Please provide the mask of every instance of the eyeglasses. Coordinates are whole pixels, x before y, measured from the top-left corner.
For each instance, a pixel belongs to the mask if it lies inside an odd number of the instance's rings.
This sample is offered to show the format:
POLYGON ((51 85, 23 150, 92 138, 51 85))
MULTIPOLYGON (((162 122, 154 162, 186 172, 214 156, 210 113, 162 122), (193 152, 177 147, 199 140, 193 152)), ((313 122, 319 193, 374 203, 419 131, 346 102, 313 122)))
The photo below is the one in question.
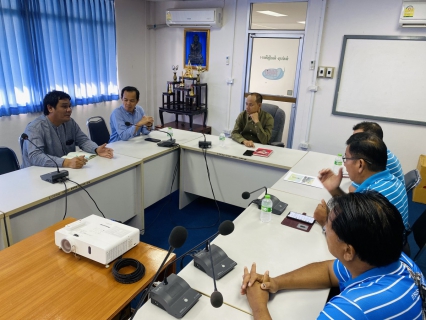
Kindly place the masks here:
POLYGON ((357 157, 347 158, 346 156, 342 156, 343 163, 344 162, 346 162, 348 160, 358 160, 362 159, 363 160, 369 164, 372 164, 372 162, 364 158, 355 158, 357 157))

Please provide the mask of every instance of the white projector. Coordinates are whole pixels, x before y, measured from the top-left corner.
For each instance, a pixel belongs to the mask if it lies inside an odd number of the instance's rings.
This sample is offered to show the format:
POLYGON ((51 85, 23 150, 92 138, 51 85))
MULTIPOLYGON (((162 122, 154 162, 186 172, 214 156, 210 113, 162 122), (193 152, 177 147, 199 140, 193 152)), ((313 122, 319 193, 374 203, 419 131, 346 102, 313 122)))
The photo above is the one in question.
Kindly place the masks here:
POLYGON ((95 215, 91 215, 83 219, 74 222, 67 225, 63 228, 55 231, 55 244, 66 253, 72 252, 100 263, 106 265, 132 248, 136 246, 139 242, 140 231, 136 228, 132 227, 110 220, 95 215))

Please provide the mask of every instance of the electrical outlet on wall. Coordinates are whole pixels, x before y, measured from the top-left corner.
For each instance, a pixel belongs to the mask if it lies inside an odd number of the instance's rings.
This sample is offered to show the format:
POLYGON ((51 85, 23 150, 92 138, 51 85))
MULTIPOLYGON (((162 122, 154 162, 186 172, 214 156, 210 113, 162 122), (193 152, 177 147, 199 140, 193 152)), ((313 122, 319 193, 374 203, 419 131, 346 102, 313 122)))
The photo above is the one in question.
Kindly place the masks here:
POLYGON ((318 67, 318 72, 317 77, 321 78, 325 77, 325 67, 318 67))
POLYGON ((327 78, 333 78, 334 74, 334 67, 326 67, 326 71, 325 76, 327 78))

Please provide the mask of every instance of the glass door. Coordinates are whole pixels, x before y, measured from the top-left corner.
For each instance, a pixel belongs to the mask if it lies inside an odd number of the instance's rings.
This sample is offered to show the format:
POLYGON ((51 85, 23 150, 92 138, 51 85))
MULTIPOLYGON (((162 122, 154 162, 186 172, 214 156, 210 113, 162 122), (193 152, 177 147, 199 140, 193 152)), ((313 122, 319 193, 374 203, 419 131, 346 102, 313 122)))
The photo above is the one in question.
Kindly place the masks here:
POLYGON ((246 85, 245 87, 246 95, 251 92, 258 92, 264 96, 263 103, 274 104, 284 110, 286 117, 283 136, 282 140, 287 147, 291 148, 296 110, 297 102, 296 98, 298 89, 299 74, 303 42, 303 34, 287 34, 283 33, 263 34, 249 34, 249 43, 246 76, 246 85))

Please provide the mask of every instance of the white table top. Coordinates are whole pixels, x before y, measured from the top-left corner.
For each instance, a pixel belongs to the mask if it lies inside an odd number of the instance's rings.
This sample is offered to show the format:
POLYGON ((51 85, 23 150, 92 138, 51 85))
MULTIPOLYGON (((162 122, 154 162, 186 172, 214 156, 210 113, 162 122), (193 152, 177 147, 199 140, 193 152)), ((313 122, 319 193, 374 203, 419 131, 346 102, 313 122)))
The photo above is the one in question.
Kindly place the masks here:
MULTIPOLYGON (((246 313, 224 304, 219 308, 215 308, 211 305, 209 297, 202 295, 198 302, 188 312, 183 318, 186 320, 219 320, 217 319, 253 320, 252 316, 246 313)), ((171 320, 176 319, 165 311, 155 306, 149 301, 147 301, 136 314, 134 318, 136 320, 171 320)))
MULTIPOLYGON (((57 168, 49 167, 42 167, 32 166, 12 172, 0 176, 0 190, 3 190, 0 194, 0 210, 9 215, 23 210, 56 197, 64 193, 64 185, 61 183, 52 184, 44 181, 40 178, 40 175, 52 172, 57 168)), ((134 158, 125 156, 118 154, 114 154, 114 159, 108 159, 100 157, 96 157, 92 159, 81 169, 73 169, 67 168, 70 179, 84 186, 88 184, 133 167, 141 163, 141 160, 134 158)), ((69 191, 78 188, 73 182, 66 182, 69 191)))
MULTIPOLYGON (((231 138, 226 138, 224 147, 219 146, 219 136, 213 135, 206 135, 206 140, 212 142, 212 148, 207 149, 207 153, 220 156, 228 157, 250 162, 286 169, 290 169, 300 161, 307 153, 306 151, 272 146, 268 145, 263 145, 259 143, 255 143, 256 148, 249 148, 232 140, 231 138), (258 148, 263 148, 272 149, 273 153, 269 157, 249 156, 244 156, 243 153, 247 150, 255 150, 258 148)), ((201 152, 203 150, 198 147, 198 141, 202 139, 198 139, 185 142, 180 144, 182 148, 201 152)))
MULTIPOLYGON (((145 161, 169 152, 178 148, 179 147, 168 148, 164 147, 160 147, 154 142, 145 141, 147 137, 163 140, 168 140, 169 136, 163 132, 153 131, 148 135, 143 135, 130 139, 127 141, 119 141, 108 144, 108 147, 114 149, 114 154, 120 154, 141 159, 145 161)), ((194 139, 200 139, 204 135, 195 132, 176 129, 173 129, 173 137, 178 145, 194 139)), ((166 128, 161 130, 165 132, 166 128)))
MULTIPOLYGON (((325 238, 319 225, 315 224, 309 232, 302 231, 282 225, 281 222, 290 211, 301 213, 305 212, 311 215, 318 202, 314 199, 307 198, 274 190, 269 192, 288 204, 286 211, 281 215, 273 215, 270 223, 261 223, 259 217, 259 210, 253 204, 248 208, 234 221, 235 229, 233 233, 227 236, 219 236, 212 242, 221 247, 230 258, 237 262, 235 269, 217 281, 217 287, 224 297, 224 302, 246 312, 252 312, 245 296, 241 296, 240 289, 244 266, 250 267, 253 262, 257 262, 257 272, 262 273, 269 270, 272 277, 288 272, 312 262, 334 259, 328 250, 325 238)), ((293 290, 279 292, 273 296, 268 305, 273 319, 315 319, 324 306, 329 290, 293 290), (309 308, 306 307, 309 300, 309 308)), ((208 276, 193 266, 193 261, 178 274, 194 289, 209 296, 213 290, 213 280, 208 276)))
MULTIPOLYGON (((311 151, 306 155, 291 169, 292 172, 305 175, 317 177, 320 170, 325 168, 329 168, 333 169, 333 167, 335 156, 311 151)), ((318 188, 314 187, 287 181, 284 180, 284 175, 270 188, 273 189, 299 195, 318 200, 319 202, 322 198, 327 201, 332 197, 325 188, 318 188)), ((347 192, 351 182, 349 178, 343 178, 341 185, 343 191, 347 192)))

